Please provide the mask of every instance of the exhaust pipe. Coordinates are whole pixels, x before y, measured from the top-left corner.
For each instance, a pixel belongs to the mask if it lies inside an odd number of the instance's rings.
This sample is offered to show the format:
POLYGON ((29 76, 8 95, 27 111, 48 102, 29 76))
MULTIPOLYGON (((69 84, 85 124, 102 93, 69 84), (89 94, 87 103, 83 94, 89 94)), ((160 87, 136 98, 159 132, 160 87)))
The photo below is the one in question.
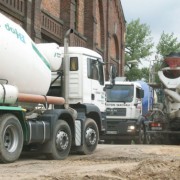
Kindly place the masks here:
POLYGON ((68 98, 69 90, 69 85, 68 87, 69 83, 69 56, 68 52, 69 42, 69 38, 70 34, 74 32, 74 30, 73 29, 69 29, 66 33, 64 39, 64 63, 63 61, 64 65, 64 94, 65 102, 64 106, 67 110, 69 107, 69 102, 68 98))

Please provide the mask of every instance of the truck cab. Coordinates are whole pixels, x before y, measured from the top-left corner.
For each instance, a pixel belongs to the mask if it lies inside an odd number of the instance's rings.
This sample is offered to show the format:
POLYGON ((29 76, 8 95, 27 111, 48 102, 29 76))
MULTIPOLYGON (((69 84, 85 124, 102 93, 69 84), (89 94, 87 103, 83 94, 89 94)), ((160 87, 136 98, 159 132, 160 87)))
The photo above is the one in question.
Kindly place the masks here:
POLYGON ((144 129, 143 120, 144 122, 143 114, 145 110, 144 111, 143 105, 144 91, 140 83, 138 82, 115 81, 115 85, 110 85, 110 83, 106 83, 106 111, 107 129, 106 134, 104 138, 106 142, 111 142, 109 141, 117 142, 126 141, 130 141, 134 140, 138 142, 143 143, 144 139, 144 129))
MULTIPOLYGON (((97 115, 95 112, 94 116, 97 116, 97 123, 100 129, 104 132, 105 128, 105 91, 103 90, 105 85, 104 76, 104 63, 102 57, 97 53, 89 49, 81 47, 69 47, 68 50, 69 69, 68 70, 68 92, 65 92, 64 88, 66 81, 62 78, 64 73, 63 71, 52 72, 52 81, 49 93, 49 95, 54 95, 54 91, 56 96, 65 96, 65 93, 67 93, 67 97, 66 101, 70 106, 78 111, 82 106, 86 107, 87 112, 94 111, 96 108, 97 115), (102 119, 102 123, 101 120, 99 120, 102 119)), ((62 61, 64 57, 64 48, 60 46, 59 50, 62 61)))

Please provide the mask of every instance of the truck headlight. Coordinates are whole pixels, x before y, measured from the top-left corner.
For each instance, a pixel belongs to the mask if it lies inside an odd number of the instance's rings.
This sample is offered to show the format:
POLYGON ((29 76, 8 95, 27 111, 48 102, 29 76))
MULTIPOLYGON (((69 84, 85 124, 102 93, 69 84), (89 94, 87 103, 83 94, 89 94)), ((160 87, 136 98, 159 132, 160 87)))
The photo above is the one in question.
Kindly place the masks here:
POLYGON ((135 131, 135 126, 133 125, 129 125, 127 129, 127 132, 131 132, 135 131))

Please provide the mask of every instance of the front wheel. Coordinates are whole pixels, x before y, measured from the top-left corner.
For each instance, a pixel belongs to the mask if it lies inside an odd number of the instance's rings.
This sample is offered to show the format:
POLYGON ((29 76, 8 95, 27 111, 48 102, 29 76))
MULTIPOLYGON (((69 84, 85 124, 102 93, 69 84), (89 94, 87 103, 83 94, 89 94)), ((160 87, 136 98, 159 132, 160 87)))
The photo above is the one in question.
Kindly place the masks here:
POLYGON ((151 135, 148 133, 146 133, 146 144, 153 144, 151 135))
POLYGON ((137 143, 140 144, 145 144, 146 140, 145 133, 145 128, 142 122, 139 127, 139 133, 137 143))
POLYGON ((92 119, 88 118, 85 123, 84 139, 84 141, 82 153, 86 155, 91 154, 93 153, 97 146, 99 138, 99 133, 98 128, 96 122, 92 119))
POLYGON ((16 117, 16 116, 9 114, 5 114, 0 117, 0 161, 4 163, 10 163, 16 161, 19 157, 21 153, 23 145, 23 133, 21 125, 19 121, 16 117))
POLYGON ((51 143, 52 148, 52 152, 49 154, 47 154, 48 159, 52 159, 61 160, 65 159, 69 154, 71 146, 72 139, 71 130, 68 124, 68 123, 63 120, 58 120, 55 125, 54 130, 52 141, 52 145, 51 143))

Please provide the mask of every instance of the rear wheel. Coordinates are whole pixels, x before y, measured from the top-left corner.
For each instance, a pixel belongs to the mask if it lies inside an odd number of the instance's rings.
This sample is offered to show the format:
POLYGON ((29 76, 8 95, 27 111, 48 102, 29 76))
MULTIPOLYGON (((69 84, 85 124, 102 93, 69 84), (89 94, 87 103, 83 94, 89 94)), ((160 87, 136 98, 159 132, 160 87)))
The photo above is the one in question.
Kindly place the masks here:
POLYGON ((85 123, 84 139, 84 141, 82 153, 86 155, 88 154, 92 154, 96 148, 98 143, 99 137, 99 133, 98 128, 96 122, 92 119, 88 118, 85 123))
POLYGON ((70 151, 72 139, 71 132, 71 130, 68 124, 68 123, 63 120, 58 120, 56 123, 54 130, 54 132, 52 142, 52 150, 51 154, 49 154, 46 156, 50 159, 62 160, 66 158, 68 155, 70 151))
POLYGON ((23 133, 21 125, 19 121, 16 117, 16 116, 9 114, 5 114, 7 115, 2 115, 0 118, 0 161, 6 163, 10 163, 16 161, 19 157, 21 153, 23 145, 23 133))

